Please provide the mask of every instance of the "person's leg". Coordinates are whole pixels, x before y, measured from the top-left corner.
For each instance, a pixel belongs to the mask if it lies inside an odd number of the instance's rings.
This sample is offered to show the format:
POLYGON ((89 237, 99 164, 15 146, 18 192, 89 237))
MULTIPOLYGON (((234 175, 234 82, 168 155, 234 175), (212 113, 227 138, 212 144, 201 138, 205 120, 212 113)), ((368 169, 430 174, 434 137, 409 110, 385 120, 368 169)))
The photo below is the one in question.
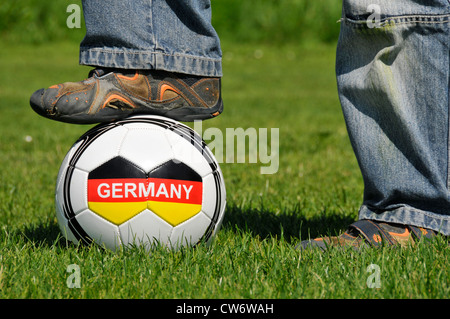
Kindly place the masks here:
POLYGON ((360 219, 370 219, 426 227, 450 236, 449 147, 449 99, 450 5, 447 0, 434 1, 431 7, 428 1, 349 0, 344 2, 344 17, 337 55, 337 76, 340 98, 348 129, 349 135, 363 175, 365 188, 363 205, 360 212, 360 219), (368 10, 376 4, 381 12, 381 25, 369 29, 364 21, 368 16, 368 10))
POLYGON ((80 46, 80 64, 125 69, 154 69, 186 74, 213 77, 222 77, 220 42, 216 32, 211 24, 211 9, 210 0, 191 0, 187 1, 171 0, 141 0, 135 1, 83 0, 83 9, 86 27, 86 35, 80 46))
POLYGON ((450 3, 446 0, 402 0, 398 1, 380 0, 344 0, 341 30, 337 51, 336 68, 339 95, 349 134, 364 180, 364 197, 358 219, 371 222, 360 222, 336 242, 344 242, 364 231, 373 234, 379 231, 396 236, 396 228, 399 235, 413 233, 419 227, 438 232, 450 236, 449 147, 449 107, 450 3), (401 225, 409 225, 414 228, 405 228, 401 225))
POLYGON ((96 67, 87 80, 76 82, 67 82, 36 91, 30 98, 30 104, 37 113, 45 117, 64 122, 86 124, 111 121, 123 118, 133 114, 150 114, 161 115, 182 121, 204 120, 219 115, 223 109, 221 94, 221 78, 222 74, 220 41, 211 23, 211 11, 210 0, 177 1, 173 0, 142 0, 136 1, 91 0, 82 2, 86 26, 86 35, 80 46, 80 63, 96 67))

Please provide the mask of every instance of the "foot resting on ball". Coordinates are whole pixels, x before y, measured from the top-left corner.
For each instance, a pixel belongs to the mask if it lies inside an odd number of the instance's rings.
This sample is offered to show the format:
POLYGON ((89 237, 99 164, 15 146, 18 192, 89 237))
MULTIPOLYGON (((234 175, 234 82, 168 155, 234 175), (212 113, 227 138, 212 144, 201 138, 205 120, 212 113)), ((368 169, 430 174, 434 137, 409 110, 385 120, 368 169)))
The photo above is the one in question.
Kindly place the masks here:
POLYGON ((78 82, 67 82, 36 91, 30 98, 30 104, 34 111, 47 118, 64 122, 80 124, 89 124, 114 121, 136 114, 142 114, 161 115, 179 121, 186 121, 203 120, 217 116, 223 111, 223 105, 221 97, 221 79, 213 77, 203 77, 179 74, 163 71, 154 71, 106 69, 97 68, 91 71, 88 79, 78 82))

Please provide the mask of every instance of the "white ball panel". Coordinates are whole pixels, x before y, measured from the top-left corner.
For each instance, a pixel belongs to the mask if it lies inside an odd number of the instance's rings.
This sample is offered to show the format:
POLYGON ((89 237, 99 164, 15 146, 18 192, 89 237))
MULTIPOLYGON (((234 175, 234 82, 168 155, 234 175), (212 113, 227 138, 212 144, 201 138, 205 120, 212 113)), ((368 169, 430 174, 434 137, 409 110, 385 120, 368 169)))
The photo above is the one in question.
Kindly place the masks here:
POLYGON ((221 204, 220 213, 218 221, 216 223, 216 228, 214 232, 215 234, 219 230, 223 221, 225 215, 226 203, 226 190, 224 178, 221 171, 220 167, 218 167, 218 173, 219 173, 221 177, 220 182, 221 204))
MULTIPOLYGON (((224 211, 226 204, 226 192, 225 181, 222 172, 220 168, 220 166, 219 165, 217 169, 220 176, 220 188, 221 198, 221 202, 223 206, 223 208, 222 210, 224 211)), ((222 216, 224 213, 223 211, 222 216)))
POLYGON ((227 190, 225 186, 225 178, 223 177, 222 170, 221 170, 219 165, 217 165, 217 172, 219 173, 220 177, 220 192, 222 195, 222 201, 225 202, 226 200, 227 194, 227 190))
POLYGON ((118 249, 121 244, 119 232, 118 227, 102 218, 89 210, 85 210, 79 214, 75 217, 78 222, 83 229, 96 243, 109 249, 114 251, 118 249))
POLYGON ((172 148, 174 155, 174 160, 185 163, 198 173, 202 177, 207 175, 212 172, 208 162, 199 150, 195 147, 187 140, 181 136, 167 129, 166 134, 172 148))
POLYGON ((60 166, 60 168, 57 177, 57 181, 56 186, 58 189, 59 184, 62 183, 66 173, 69 163, 77 149, 81 145, 82 141, 79 141, 71 147, 67 153, 60 166))
POLYGON ((59 227, 64 238, 78 245, 78 241, 70 229, 68 225, 68 221, 65 216, 62 207, 62 203, 56 197, 56 216, 59 227))
POLYGON ((206 175, 208 176, 203 177, 203 199, 202 210, 209 218, 213 218, 214 212, 215 212, 217 192, 215 181, 213 174, 206 175))
POLYGON ((217 219, 216 224, 213 232, 212 237, 215 236, 220 229, 223 222, 224 217, 225 213, 226 204, 224 201, 223 204, 221 208, 220 207, 220 212, 218 220, 217 219))
POLYGON ((92 142, 89 146, 83 153, 77 162, 76 167, 87 172, 89 172, 111 159, 117 156, 120 146, 122 142, 123 138, 127 132, 127 129, 121 126, 117 126, 101 135, 96 140, 92 142))
POLYGON ((170 239, 171 245, 175 248, 181 246, 191 245, 195 245, 203 237, 211 222, 211 221, 204 213, 200 213, 179 225, 174 228, 170 239))
POLYGON ((173 227, 147 209, 145 211, 141 213, 119 226, 122 242, 124 246, 131 244, 139 245, 144 245, 148 248, 151 248, 152 244, 159 242, 163 245, 168 244, 173 227))
MULTIPOLYGON (((63 192, 64 184, 64 179, 61 180, 61 181, 57 183, 55 194, 55 202, 56 208, 61 210, 62 212, 63 203, 64 205, 64 190, 63 192)), ((66 172, 65 170, 62 175, 62 177, 64 177, 66 172)))
POLYGON ((125 137, 119 153, 119 155, 127 159, 141 167, 144 171, 148 172, 159 165, 172 159, 173 153, 163 131, 157 127, 151 129, 147 124, 146 128, 130 129, 128 133, 125 137))
POLYGON ((78 169, 74 169, 73 172, 70 183, 70 197, 72 209, 75 214, 76 215, 82 211, 86 210, 88 207, 87 196, 87 192, 88 186, 87 188, 88 173, 85 172, 78 169))
POLYGON ((142 129, 151 129, 157 131, 163 132, 166 129, 164 128, 153 124, 149 122, 137 120, 134 122, 126 122, 122 124, 122 125, 128 129, 132 130, 137 129, 137 130, 142 129))

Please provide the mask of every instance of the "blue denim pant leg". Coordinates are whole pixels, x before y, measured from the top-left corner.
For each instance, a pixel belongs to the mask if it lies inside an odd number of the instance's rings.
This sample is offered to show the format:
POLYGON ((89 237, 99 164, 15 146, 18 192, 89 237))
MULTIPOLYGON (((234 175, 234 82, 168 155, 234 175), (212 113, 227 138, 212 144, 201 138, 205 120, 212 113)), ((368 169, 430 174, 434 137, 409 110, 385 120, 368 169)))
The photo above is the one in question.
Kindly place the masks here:
POLYGON ((138 0, 134 1, 102 0, 83 0, 83 10, 86 27, 86 35, 80 46, 80 64, 87 65, 131 69, 155 69, 195 75, 217 77, 222 76, 221 55, 220 41, 216 32, 211 24, 211 5, 210 0, 138 0))
POLYGON ((364 197, 358 218, 414 225, 429 228, 450 236, 449 147, 449 106, 450 2, 446 0, 344 0, 340 36, 337 51, 336 69, 339 95, 349 134, 364 179, 364 197))

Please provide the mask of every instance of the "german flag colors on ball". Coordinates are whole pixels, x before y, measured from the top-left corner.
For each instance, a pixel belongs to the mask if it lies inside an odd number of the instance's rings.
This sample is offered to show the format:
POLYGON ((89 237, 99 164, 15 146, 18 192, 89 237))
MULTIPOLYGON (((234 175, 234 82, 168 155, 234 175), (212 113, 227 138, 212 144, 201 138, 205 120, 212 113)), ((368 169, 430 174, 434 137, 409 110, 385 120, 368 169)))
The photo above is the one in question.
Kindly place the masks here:
POLYGON ((147 208, 159 216, 174 227, 200 212, 202 203, 202 179, 198 174, 185 164, 172 161, 167 162, 147 174, 139 168, 121 157, 116 157, 90 173, 88 179, 88 201, 90 209, 106 219, 117 225, 121 224, 147 208))

